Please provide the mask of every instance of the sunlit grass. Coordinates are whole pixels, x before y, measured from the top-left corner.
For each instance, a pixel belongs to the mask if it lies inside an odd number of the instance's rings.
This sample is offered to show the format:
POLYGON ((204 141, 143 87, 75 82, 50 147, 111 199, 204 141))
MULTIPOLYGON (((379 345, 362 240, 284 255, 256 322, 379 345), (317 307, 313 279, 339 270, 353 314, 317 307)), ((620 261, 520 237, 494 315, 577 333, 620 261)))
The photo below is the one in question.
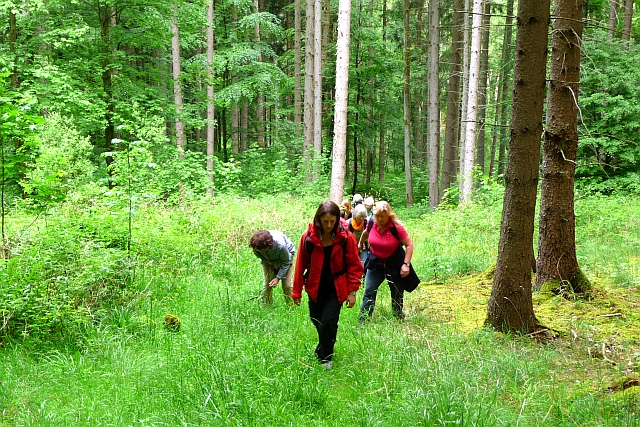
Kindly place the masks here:
MULTIPOLYGON (((24 342, 7 342, 0 352, 0 426, 163 426, 550 426, 640 426, 640 399, 633 392, 606 393, 610 379, 638 372, 639 355, 635 365, 614 364, 586 353, 589 348, 600 348, 602 335, 588 336, 589 319, 576 326, 577 342, 567 333, 566 337, 543 344, 531 339, 502 336, 482 327, 489 287, 481 279, 457 276, 484 271, 494 262, 499 226, 499 208, 490 207, 441 212, 405 222, 416 245, 414 263, 425 284, 407 297, 408 321, 399 324, 392 318, 387 287, 383 285, 372 322, 362 327, 357 321, 357 308, 342 311, 333 371, 324 371, 315 362, 316 333, 307 315, 306 296, 301 307, 286 306, 278 288, 274 292, 274 307, 261 306, 256 299, 262 278, 259 265, 246 244, 252 230, 262 227, 284 229, 295 242, 313 216, 312 203, 292 201, 275 209, 270 201, 220 201, 216 204, 150 211, 136 223, 135 248, 141 259, 135 272, 140 295, 97 317, 76 342, 39 346, 24 342), (181 318, 181 330, 173 332, 163 329, 162 320, 168 312, 181 318)), ((625 213, 609 214, 605 204, 597 215, 591 205, 579 207, 579 256, 582 267, 596 278, 606 271, 607 284, 621 290, 637 292, 636 278, 617 283, 611 276, 616 264, 632 262, 637 255, 639 206, 629 203, 625 213), (597 249, 607 243, 611 253, 604 257, 597 249), (627 245, 614 244, 623 235, 627 245)), ((580 308, 581 301, 557 302, 580 308)))

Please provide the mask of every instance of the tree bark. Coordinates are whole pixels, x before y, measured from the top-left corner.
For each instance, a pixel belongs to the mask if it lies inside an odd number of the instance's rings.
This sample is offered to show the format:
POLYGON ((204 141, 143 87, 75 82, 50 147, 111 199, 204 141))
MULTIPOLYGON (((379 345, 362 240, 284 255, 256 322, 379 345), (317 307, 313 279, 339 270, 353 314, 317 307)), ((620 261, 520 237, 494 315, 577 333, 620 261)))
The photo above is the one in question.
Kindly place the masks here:
POLYGON ((403 101, 404 99, 404 163, 405 173, 406 195, 406 201, 407 207, 411 207, 413 203, 412 171, 411 152, 412 151, 410 125, 411 120, 410 103, 410 64, 411 60, 410 51, 410 30, 409 23, 410 1, 404 0, 403 12, 404 32, 404 42, 403 46, 404 66, 403 101))
POLYGON ((477 125, 478 103, 479 74, 482 24, 482 12, 483 0, 474 0, 473 5, 473 16, 469 70, 469 77, 468 98, 467 113, 465 117, 466 127, 466 131, 464 148, 464 161, 461 172, 462 190, 460 197, 460 203, 470 202, 473 190, 473 170, 475 161, 476 133, 477 125))
POLYGON ((332 172, 330 192, 330 199, 339 205, 341 203, 344 192, 345 162, 347 131, 348 85, 349 76, 350 46, 350 28, 351 0, 340 0, 339 5, 338 30, 336 61, 335 105, 334 122, 334 136, 333 149, 332 172))
POLYGON ((442 181, 441 187, 443 192, 447 190, 455 180, 457 168, 458 149, 458 145, 460 125, 460 85, 461 55, 464 47, 462 43, 463 8, 464 4, 463 0, 455 0, 454 3, 452 31, 452 49, 450 70, 447 94, 447 105, 445 137, 443 154, 442 181))
POLYGON ((467 124, 466 120, 468 108, 469 80, 470 66, 471 23, 470 24, 471 14, 471 0, 464 0, 463 19, 463 58, 462 71, 463 69, 462 80, 461 119, 459 136, 460 140, 458 146, 458 153, 459 157, 458 166, 458 179, 459 193, 462 194, 464 182, 463 176, 464 172, 464 156, 466 141, 465 143, 467 124))
MULTIPOLYGON (((323 96, 322 87, 322 0, 315 0, 314 21, 314 65, 313 69, 314 73, 314 129, 313 137, 314 159, 318 159, 322 151, 322 110, 323 106, 322 101, 323 96)), ((318 177, 319 172, 315 163, 313 175, 314 179, 318 177)))
POLYGON ((304 95, 304 131, 303 154, 306 177, 304 181, 309 182, 313 181, 312 161, 314 157, 314 59, 314 33, 315 21, 314 17, 315 11, 315 0, 307 0, 306 15, 305 54, 305 72, 304 95))
POLYGON ((551 281, 558 281, 558 287, 570 282, 574 292, 585 292, 589 284, 583 282, 577 261, 575 237, 574 182, 578 141, 577 124, 580 69, 580 54, 582 31, 582 0, 556 0, 552 35, 552 51, 543 156, 541 202, 539 218, 539 233, 536 284, 536 289, 551 281))
POLYGON ((211 198, 214 194, 214 138, 215 126, 214 85, 213 87, 214 73, 214 0, 209 0, 207 7, 207 69, 208 73, 207 84, 207 163, 206 165, 209 177, 209 185, 207 188, 207 193, 211 198))
POLYGON ((184 125, 182 120, 183 100, 182 96, 181 73, 180 42, 179 30, 177 18, 178 12, 178 7, 175 6, 171 20, 172 40, 172 67, 174 83, 174 93, 175 111, 176 115, 175 122, 176 144, 180 153, 184 153, 185 145, 185 138, 184 125))
POLYGON ((535 329, 538 323, 533 310, 531 277, 531 264, 536 196, 539 175, 540 139, 542 132, 542 117, 544 97, 548 35, 550 16, 550 0, 522 1, 518 4, 515 68, 514 73, 514 95, 511 122, 511 140, 505 179, 505 191, 498 254, 493 285, 488 307, 487 323, 497 330, 528 333, 535 329))
POLYGON ((429 0, 429 32, 428 75, 428 134, 429 148, 428 153, 429 175, 429 202, 431 210, 435 210, 440 201, 439 177, 440 173, 440 124, 439 69, 440 21, 440 0, 429 0))
POLYGON ((477 164, 482 174, 485 175, 485 147, 486 125, 486 111, 489 97, 487 93, 488 83, 488 68, 489 46, 491 11, 491 0, 484 0, 484 11, 482 19, 482 46, 480 54, 480 67, 479 76, 478 99, 478 121, 477 154, 477 164))
POLYGON ((510 86, 511 67, 508 66, 512 53, 511 45, 512 39, 512 18, 514 7, 514 0, 507 0, 507 12, 505 20, 505 33, 504 33, 500 73, 501 83, 499 87, 498 102, 496 103, 500 105, 500 111, 497 117, 500 126, 498 139, 496 142, 496 133, 494 133, 494 147, 497 147, 498 153, 497 168, 491 168, 492 176, 496 176, 492 172, 497 169, 497 176, 504 174, 504 160, 506 149, 507 139, 506 135, 508 111, 508 90, 510 86))
POLYGON ((302 118, 302 74, 301 65, 302 35, 301 0, 294 0, 294 121, 296 132, 301 132, 302 118))
MULTIPOLYGON (((633 12, 634 0, 625 0, 625 12, 623 29, 622 36, 622 40, 630 41, 631 37, 632 21, 633 16, 633 12)), ((582 9, 582 2, 580 2, 580 6, 582 9)))
POLYGON ((609 0, 610 9, 609 10, 608 29, 608 33, 610 38, 614 38, 617 24, 618 20, 618 12, 620 5, 620 0, 609 0))

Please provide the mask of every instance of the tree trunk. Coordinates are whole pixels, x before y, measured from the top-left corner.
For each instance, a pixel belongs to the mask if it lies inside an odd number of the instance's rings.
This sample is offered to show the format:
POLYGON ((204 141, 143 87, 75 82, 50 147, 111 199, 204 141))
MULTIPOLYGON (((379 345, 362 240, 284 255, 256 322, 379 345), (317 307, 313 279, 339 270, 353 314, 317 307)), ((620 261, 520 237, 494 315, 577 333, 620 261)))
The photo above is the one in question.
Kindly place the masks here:
POLYGON ((338 30, 336 61, 336 68, 334 130, 332 173, 330 191, 330 199, 340 205, 344 192, 345 164, 347 129, 348 89, 350 50, 350 28, 351 0, 340 0, 339 5, 338 30))
MULTIPOLYGON (((322 0, 315 0, 314 19, 314 65, 313 69, 314 73, 314 129, 313 137, 314 159, 319 159, 322 151, 322 94, 323 96, 322 87, 322 0)), ((319 171, 316 163, 313 174, 314 179, 318 177, 319 171)))
MULTIPOLYGON (((265 129, 266 113, 265 108, 266 98, 264 94, 258 94, 256 105, 256 142, 259 147, 265 147, 265 129)), ((261 41, 260 24, 256 23, 254 29, 255 39, 258 43, 261 41)), ((257 13, 263 12, 264 8, 261 4, 260 0, 254 0, 254 5, 257 13)), ((261 52, 256 62, 264 62, 264 55, 261 52)))
POLYGON ((385 129, 384 125, 385 115, 380 115, 380 122, 383 126, 380 126, 379 137, 380 144, 379 147, 379 170, 378 177, 379 183, 383 183, 385 179, 385 163, 386 157, 385 134, 385 129))
POLYGON ((505 31, 503 41, 503 46, 500 71, 501 79, 501 84, 498 97, 500 107, 499 120, 500 128, 498 142, 493 144, 498 146, 498 156, 497 175, 502 175, 504 172, 504 160, 506 149, 507 139, 506 135, 508 111, 508 90, 510 86, 511 67, 508 66, 512 53, 511 45, 512 37, 512 18, 514 7, 514 0, 507 0, 507 14, 505 20, 505 31))
POLYGON ((412 172, 411 151, 412 147, 411 142, 410 121, 411 123, 410 100, 410 64, 411 60, 410 51, 410 28, 409 23, 410 1, 404 0, 403 11, 404 41, 403 55, 404 57, 404 84, 403 88, 404 112, 404 163, 405 173, 406 195, 406 201, 407 207, 411 207, 413 204, 412 172))
POLYGON ((17 69, 17 61, 15 44, 17 40, 17 27, 16 16, 13 9, 10 7, 9 14, 9 46, 12 56, 11 60, 13 65, 11 72, 11 88, 14 89, 18 88, 19 84, 17 69))
POLYGON ((244 98, 242 101, 241 117, 240 118, 241 121, 240 126, 240 152, 243 153, 247 150, 248 135, 249 129, 248 124, 249 108, 249 104, 248 99, 244 98))
POLYGON ((471 16, 471 0, 464 0, 463 19, 463 39, 462 90, 461 111, 460 115, 461 119, 459 136, 460 140, 458 146, 458 153, 459 157, 458 168, 458 177, 459 193, 462 194, 464 182, 463 176, 464 172, 464 151, 466 144, 465 140, 466 136, 467 123, 466 120, 468 108, 469 83, 470 61, 471 26, 470 22, 471 16))
POLYGON ((488 67, 489 45, 490 30, 491 8, 491 0, 484 0, 484 13, 482 19, 482 46, 480 54, 479 89, 478 90, 478 127, 477 150, 477 164, 482 174, 485 175, 485 147, 486 125, 486 120, 487 100, 490 98, 487 96, 488 80, 488 67))
POLYGON ((207 188, 207 193, 211 198, 214 194, 214 136, 215 126, 214 85, 213 87, 214 73, 214 7, 214 0, 209 0, 207 7, 207 68, 208 74, 207 93, 207 169, 209 176, 209 185, 207 188))
POLYGON ((454 5, 452 31, 452 49, 450 70, 448 87, 447 92, 447 105, 445 139, 443 152, 442 181, 442 192, 446 191, 455 180, 457 165, 457 159, 460 122, 460 84, 461 54, 464 47, 462 43, 463 8, 464 4, 463 0, 455 0, 454 5))
POLYGON ((543 156, 541 201, 539 223, 539 234, 536 282, 536 288, 540 288, 545 283, 553 281, 556 289, 570 283, 573 291, 583 292, 589 289, 589 283, 584 280, 579 270, 577 259, 575 237, 574 182, 578 141, 577 127, 578 101, 580 70, 580 52, 582 32, 582 0, 556 0, 553 25, 552 47, 543 156))
POLYGON ((511 139, 505 181, 505 191, 498 254, 493 285, 488 307, 487 323, 497 330, 528 333, 535 329, 538 323, 533 310, 531 276, 531 263, 536 197, 539 174, 540 141, 546 72, 546 63, 550 8, 550 0, 519 1, 518 6, 514 84, 511 125, 511 139))
POLYGON ((315 11, 315 0, 307 0, 306 15, 305 56, 305 72, 304 95, 304 131, 303 154, 306 177, 304 181, 309 182, 313 181, 312 161, 314 157, 314 59, 314 31, 315 21, 314 17, 315 11))
POLYGON ((462 190, 460 197, 460 203, 470 202, 473 189, 473 171, 475 160, 476 132, 477 124, 480 57, 482 26, 482 12, 483 0, 474 0, 473 7, 473 17, 470 58, 469 67, 469 80, 467 113, 465 117, 466 127, 466 131, 464 148, 464 161, 461 172, 462 190))
POLYGON ((185 145, 184 125, 182 120, 183 100, 182 96, 181 73, 180 42, 179 30, 177 18, 178 13, 177 6, 173 10, 173 15, 171 19, 172 41, 172 67, 174 83, 174 93, 175 111, 176 115, 175 122, 176 144, 180 153, 184 153, 185 145))
POLYGON ((439 56, 440 34, 440 0, 429 0, 429 48, 428 59, 429 63, 428 68, 428 134, 429 148, 428 153, 429 175, 429 199, 430 207, 433 211, 438 205, 440 200, 439 180, 440 168, 440 124, 439 79, 439 56))
POLYGON ((294 81, 294 121, 296 133, 301 132, 302 118, 302 72, 301 67, 302 35, 301 0, 294 0, 294 81))
POLYGON ((618 12, 620 5, 620 0, 609 0, 610 9, 609 10, 608 29, 609 37, 614 39, 615 35, 618 19, 618 12))
MULTIPOLYGON (((631 37, 632 21, 633 16, 633 12, 634 0, 625 0, 625 10, 624 23, 622 35, 622 40, 630 41, 631 37)), ((580 7, 582 7, 582 3, 580 0, 580 7)))
MULTIPOLYGON (((105 102, 106 106, 105 119, 106 124, 104 132, 105 148, 105 152, 111 152, 113 145, 112 141, 115 137, 115 126, 113 122, 113 117, 115 109, 113 95, 113 68, 111 62, 111 51, 110 30, 114 23, 113 18, 116 10, 110 6, 104 6, 99 8, 99 18, 101 30, 102 46, 102 51, 104 55, 104 59, 102 62, 102 74, 103 88, 105 95, 105 102)), ((107 154, 105 161, 108 169, 113 161, 113 156, 107 154)), ((108 187, 112 186, 111 179, 108 187)))

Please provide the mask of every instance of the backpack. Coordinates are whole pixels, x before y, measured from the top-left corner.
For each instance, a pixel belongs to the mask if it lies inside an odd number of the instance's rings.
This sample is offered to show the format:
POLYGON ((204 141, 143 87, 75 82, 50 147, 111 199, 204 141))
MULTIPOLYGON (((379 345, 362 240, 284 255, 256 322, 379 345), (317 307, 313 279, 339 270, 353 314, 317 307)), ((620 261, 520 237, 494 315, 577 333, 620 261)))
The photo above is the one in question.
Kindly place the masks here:
MULTIPOLYGON (((332 274, 332 279, 334 280, 341 275, 346 273, 346 246, 348 238, 351 233, 348 229, 345 229, 343 221, 341 221, 339 225, 340 231, 345 232, 346 236, 340 243, 342 249, 343 255, 343 269, 336 273, 332 274)), ((309 275, 310 268, 311 264, 311 256, 313 249, 313 245, 310 241, 310 237, 308 233, 305 238, 304 246, 306 251, 309 256, 309 260, 305 271, 302 276, 306 279, 309 275)))

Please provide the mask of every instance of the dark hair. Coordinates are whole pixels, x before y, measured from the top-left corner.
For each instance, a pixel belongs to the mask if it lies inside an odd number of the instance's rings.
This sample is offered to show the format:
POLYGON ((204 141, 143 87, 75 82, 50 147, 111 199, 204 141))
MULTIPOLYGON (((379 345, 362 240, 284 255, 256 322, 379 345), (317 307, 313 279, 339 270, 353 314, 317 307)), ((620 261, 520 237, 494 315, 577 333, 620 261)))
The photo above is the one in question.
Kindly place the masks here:
POLYGON ((249 246, 254 249, 261 249, 266 248, 272 246, 274 242, 272 237, 268 230, 260 230, 255 233, 250 240, 249 246))
POLYGON ((336 217, 336 222, 332 231, 333 233, 337 232, 340 222, 340 209, 338 205, 332 201, 323 201, 319 206, 314 217, 314 225, 318 230, 322 230, 321 216, 328 214, 336 217))

